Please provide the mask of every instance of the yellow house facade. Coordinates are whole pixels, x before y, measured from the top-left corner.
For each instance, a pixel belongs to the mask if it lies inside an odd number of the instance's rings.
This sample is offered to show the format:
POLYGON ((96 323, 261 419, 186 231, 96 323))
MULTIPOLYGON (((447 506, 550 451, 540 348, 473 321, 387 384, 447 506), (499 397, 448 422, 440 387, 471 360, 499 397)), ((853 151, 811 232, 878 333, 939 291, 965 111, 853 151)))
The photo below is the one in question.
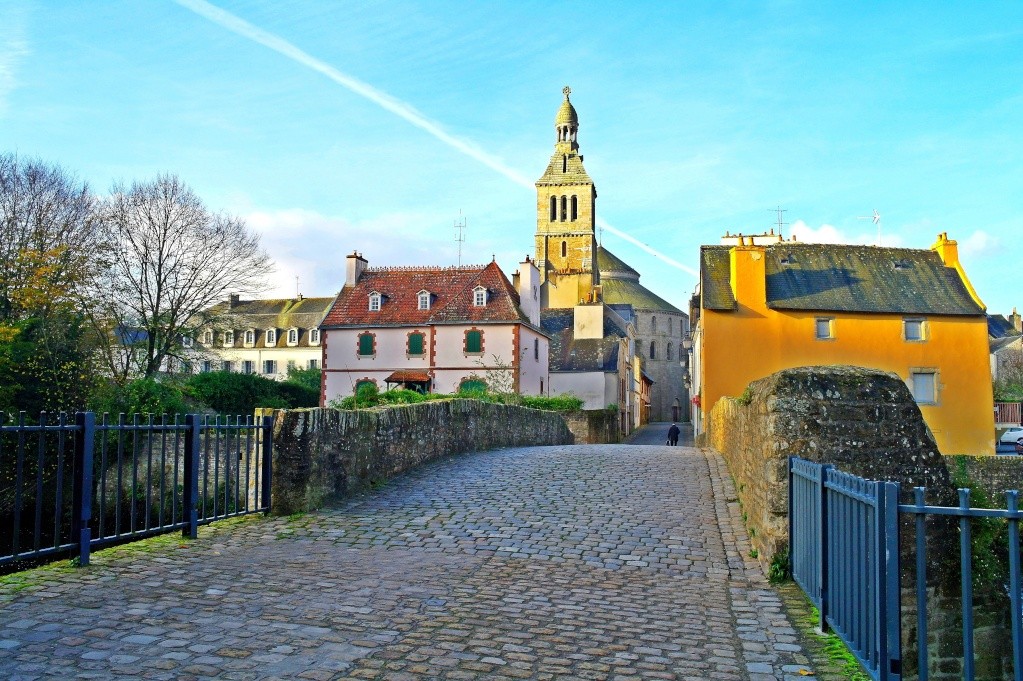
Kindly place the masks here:
POLYGON ((857 365, 894 372, 906 382, 943 454, 993 454, 995 450, 993 409, 985 309, 959 263, 956 243, 942 233, 930 250, 756 240, 740 236, 733 245, 702 246, 698 320, 694 332, 693 419, 698 431, 705 430, 708 412, 721 396, 740 396, 750 382, 786 368, 817 365, 857 365))

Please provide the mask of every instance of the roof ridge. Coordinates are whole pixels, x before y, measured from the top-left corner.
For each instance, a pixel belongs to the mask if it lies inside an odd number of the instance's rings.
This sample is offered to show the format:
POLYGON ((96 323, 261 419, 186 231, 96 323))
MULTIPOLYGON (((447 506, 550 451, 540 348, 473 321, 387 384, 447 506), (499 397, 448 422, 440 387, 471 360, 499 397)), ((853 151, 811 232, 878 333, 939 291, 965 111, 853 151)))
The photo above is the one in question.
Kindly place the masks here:
POLYGON ((373 273, 398 272, 452 272, 456 271, 477 272, 483 271, 488 265, 459 265, 457 266, 384 266, 368 267, 363 271, 373 273))

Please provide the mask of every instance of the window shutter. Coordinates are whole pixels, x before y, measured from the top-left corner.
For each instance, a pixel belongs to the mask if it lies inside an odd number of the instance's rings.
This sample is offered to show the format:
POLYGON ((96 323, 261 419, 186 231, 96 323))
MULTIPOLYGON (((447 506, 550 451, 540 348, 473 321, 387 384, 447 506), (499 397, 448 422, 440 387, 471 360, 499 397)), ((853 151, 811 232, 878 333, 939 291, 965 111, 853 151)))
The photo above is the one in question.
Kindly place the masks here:
POLYGON ((424 339, 423 334, 417 333, 413 333, 409 335, 408 346, 408 351, 410 355, 421 355, 424 351, 424 339))
POLYGON ((359 355, 366 356, 374 354, 374 339, 372 335, 368 333, 359 335, 359 355))
POLYGON ((466 352, 471 353, 477 353, 482 352, 482 335, 480 331, 473 330, 466 332, 466 352))

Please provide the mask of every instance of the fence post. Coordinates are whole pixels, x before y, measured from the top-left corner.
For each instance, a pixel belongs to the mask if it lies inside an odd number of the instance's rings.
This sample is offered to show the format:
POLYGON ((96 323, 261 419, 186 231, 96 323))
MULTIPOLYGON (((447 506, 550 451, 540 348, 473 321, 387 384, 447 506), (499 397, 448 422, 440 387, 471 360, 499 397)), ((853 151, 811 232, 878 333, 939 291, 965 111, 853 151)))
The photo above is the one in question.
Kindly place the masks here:
POLYGON ((878 503, 878 558, 880 573, 878 582, 879 644, 878 664, 880 681, 899 681, 901 677, 901 609, 898 504, 900 484, 892 482, 880 482, 879 486, 878 503))
POLYGON ((822 633, 827 633, 829 629, 827 622, 830 607, 829 596, 829 575, 828 571, 829 549, 828 545, 830 540, 828 511, 827 510, 827 472, 833 468, 830 464, 823 464, 818 468, 815 482, 817 486, 817 495, 814 502, 817 507, 817 515, 820 520, 820 535, 817 562, 819 572, 818 577, 818 583, 820 587, 819 628, 822 633))
POLYGON ((271 510, 272 494, 272 460, 273 438, 273 416, 263 416, 261 429, 262 433, 262 458, 261 465, 262 471, 261 489, 262 503, 265 508, 265 513, 269 514, 271 510))
POLYGON ((78 545, 78 564, 83 567, 89 565, 91 545, 91 531, 90 527, 92 504, 93 466, 93 455, 95 424, 95 414, 91 412, 77 412, 75 418, 76 422, 74 463, 72 536, 78 545))
POLYGON ((199 463, 201 451, 201 414, 187 414, 185 417, 186 433, 184 453, 183 517, 184 525, 182 529, 182 536, 193 539, 197 538, 198 521, 198 491, 199 463))

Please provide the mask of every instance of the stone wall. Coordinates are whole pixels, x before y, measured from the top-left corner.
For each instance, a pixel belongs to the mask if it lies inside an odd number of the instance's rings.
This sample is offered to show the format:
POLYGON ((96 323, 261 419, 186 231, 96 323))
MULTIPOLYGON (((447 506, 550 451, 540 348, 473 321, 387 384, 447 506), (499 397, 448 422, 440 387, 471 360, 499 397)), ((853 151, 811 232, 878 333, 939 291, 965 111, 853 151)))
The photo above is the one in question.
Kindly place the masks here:
POLYGON ((619 417, 619 412, 604 409, 596 410, 580 410, 563 414, 564 420, 574 437, 574 442, 578 444, 600 444, 617 443, 621 441, 619 417))
POLYGON ((1009 490, 1023 491, 1023 456, 975 456, 955 455, 945 457, 948 466, 953 475, 957 478, 964 474, 970 487, 983 490, 995 506, 1005 508, 1005 492, 1009 490))
POLYGON ((448 400, 356 411, 321 409, 275 411, 272 493, 272 506, 274 514, 283 515, 310 510, 344 497, 365 486, 383 481, 399 473, 441 456, 513 446, 571 444, 574 438, 559 413, 468 400, 448 400))
POLYGON ((780 550, 787 549, 787 457, 796 456, 819 463, 831 463, 843 471, 869 479, 901 482, 904 500, 910 500, 913 486, 928 487, 928 503, 957 504, 947 468, 905 383, 895 374, 857 367, 821 366, 785 370, 751 383, 743 397, 721 399, 711 410, 707 442, 725 456, 753 535, 752 541, 765 565, 780 550))

